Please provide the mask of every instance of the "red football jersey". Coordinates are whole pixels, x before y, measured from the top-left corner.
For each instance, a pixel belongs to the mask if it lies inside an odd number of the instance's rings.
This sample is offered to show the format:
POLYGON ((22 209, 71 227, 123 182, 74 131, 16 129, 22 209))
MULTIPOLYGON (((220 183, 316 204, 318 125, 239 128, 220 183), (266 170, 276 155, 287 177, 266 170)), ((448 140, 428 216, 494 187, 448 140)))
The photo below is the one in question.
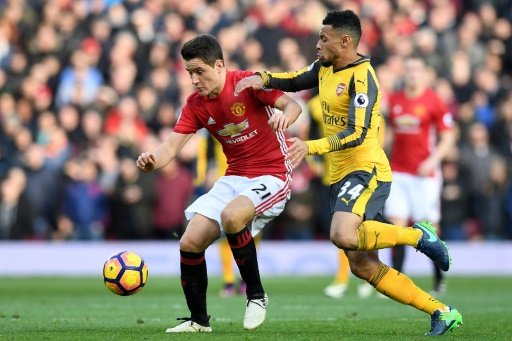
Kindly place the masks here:
POLYGON ((240 79, 255 74, 249 71, 227 71, 225 86, 217 98, 209 98, 196 92, 189 96, 176 125, 174 131, 178 133, 188 134, 193 133, 202 128, 206 128, 222 145, 228 166, 225 174, 252 177, 263 175, 276 175, 284 180, 287 173, 291 172, 292 165, 284 159, 288 149, 283 132, 274 132, 268 124, 268 119, 273 113, 275 101, 284 94, 280 90, 259 90, 247 89, 235 97, 234 92, 235 87, 240 79))
POLYGON ((422 95, 415 98, 407 98, 404 91, 399 91, 392 94, 389 100, 390 109, 389 123, 393 130, 393 142, 390 160, 392 170, 412 174, 417 174, 418 167, 422 161, 429 157, 436 144, 437 134, 453 127, 453 117, 447 107, 435 92, 431 89, 427 89, 422 95))

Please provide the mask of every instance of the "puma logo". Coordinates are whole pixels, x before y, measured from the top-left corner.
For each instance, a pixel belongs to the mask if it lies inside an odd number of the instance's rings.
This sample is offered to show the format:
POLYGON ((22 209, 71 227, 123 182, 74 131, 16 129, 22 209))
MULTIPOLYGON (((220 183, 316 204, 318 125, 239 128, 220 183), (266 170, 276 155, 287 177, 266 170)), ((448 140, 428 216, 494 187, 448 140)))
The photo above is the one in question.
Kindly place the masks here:
POLYGON ((341 198, 341 201, 345 203, 346 203, 347 207, 348 206, 351 200, 350 199, 348 200, 345 198, 341 198))
POLYGON ((375 240, 374 249, 377 249, 377 245, 378 239, 380 235, 380 232, 376 233, 378 232, 375 232, 375 240))

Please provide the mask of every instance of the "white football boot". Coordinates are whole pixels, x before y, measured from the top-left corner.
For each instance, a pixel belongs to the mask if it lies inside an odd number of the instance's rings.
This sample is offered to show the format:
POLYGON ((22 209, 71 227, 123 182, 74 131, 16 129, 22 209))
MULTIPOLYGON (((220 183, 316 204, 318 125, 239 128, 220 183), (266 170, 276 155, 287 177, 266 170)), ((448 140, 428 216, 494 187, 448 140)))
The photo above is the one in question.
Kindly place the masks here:
POLYGON ((204 326, 197 323, 187 318, 181 318, 177 320, 185 320, 185 321, 175 327, 166 329, 166 333, 188 333, 188 332, 192 333, 199 332, 212 332, 212 328, 209 326, 204 326))
POLYGON ((324 289, 324 294, 329 297, 337 299, 339 299, 343 297, 348 287, 346 283, 333 283, 329 285, 324 289))
POLYGON ((362 282, 358 287, 358 296, 361 298, 368 298, 375 292, 375 288, 370 284, 366 282, 362 282))
POLYGON ((265 321, 266 313, 266 308, 268 304, 268 296, 265 294, 264 298, 252 299, 247 301, 246 309, 244 317, 244 322, 243 324, 245 329, 248 330, 254 329, 258 327, 265 321))

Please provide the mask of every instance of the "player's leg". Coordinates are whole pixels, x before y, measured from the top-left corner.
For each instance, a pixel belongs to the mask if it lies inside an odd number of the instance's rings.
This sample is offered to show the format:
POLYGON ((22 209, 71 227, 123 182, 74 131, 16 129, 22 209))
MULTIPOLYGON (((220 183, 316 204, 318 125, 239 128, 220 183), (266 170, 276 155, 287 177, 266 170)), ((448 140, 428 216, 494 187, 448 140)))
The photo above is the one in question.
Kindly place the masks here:
POLYGON ((238 196, 226 206, 221 215, 222 223, 226 237, 228 241, 236 263, 240 271, 240 275, 247 285, 247 295, 248 299, 263 298, 265 294, 262 285, 259 273, 256 248, 253 237, 248 225, 254 217, 255 213, 255 209, 254 205, 250 199, 244 196, 238 196))
POLYGON ((358 171, 350 174, 338 183, 332 185, 331 194, 331 204, 335 211, 331 225, 330 237, 332 242, 340 248, 347 250, 355 250, 366 251, 392 247, 396 245, 408 245, 413 246, 433 260, 442 270, 447 271, 451 261, 447 247, 437 236, 431 223, 427 221, 417 222, 412 227, 392 225, 373 220, 367 220, 358 225, 354 225, 358 222, 357 216, 363 216, 365 207, 370 200, 378 203, 388 197, 391 182, 378 182, 375 175, 365 172, 358 171))
MULTIPOLYGON (((406 180, 408 182, 405 188, 411 207, 411 217, 416 221, 423 220, 425 219, 431 222, 438 236, 440 235, 439 223, 441 218, 440 213, 440 201, 442 184, 442 180, 440 176, 432 177, 409 176, 406 180), (419 192, 423 194, 420 196, 416 195, 419 192)), ((432 294, 438 296, 444 293, 445 289, 444 278, 444 274, 439 267, 434 263, 433 265, 434 279, 432 294)), ((393 186, 396 184, 393 181, 393 186)))
POLYGON ((441 335, 462 323, 462 317, 457 310, 437 300, 417 286, 414 283, 409 277, 384 264, 379 260, 377 251, 351 251, 347 253, 349 259, 351 271, 354 275, 367 281, 376 288, 379 292, 400 303, 409 305, 430 315, 432 322, 432 329, 428 335, 441 335))
POLYGON ((348 259, 343 250, 340 249, 338 252, 338 268, 335 277, 334 281, 328 286, 324 290, 324 294, 329 297, 338 299, 343 297, 348 287, 349 276, 349 272, 350 272, 348 259))
POLYGON ((257 234, 268 222, 281 213, 289 196, 291 179, 285 182, 274 176, 262 176, 250 179, 238 176, 238 183, 234 183, 238 196, 229 203, 222 212, 222 224, 242 278, 246 285, 247 304, 244 319, 244 329, 255 329, 264 322, 266 315, 266 308, 269 300, 262 286, 259 272, 256 248, 253 236, 257 234))
MULTIPOLYGON (((247 290, 247 285, 243 279, 240 279, 238 285, 238 293, 242 295, 246 296, 247 290)), ((255 242, 256 250, 258 249, 260 242, 261 244, 262 234, 253 235, 254 241, 255 242)))
POLYGON ((208 282, 204 252, 207 247, 221 236, 221 210, 236 196, 228 180, 220 178, 208 192, 197 199, 184 211, 189 223, 180 241, 180 252, 181 282, 192 318, 173 328, 169 328, 166 332, 192 332, 211 331, 206 310, 206 292, 208 282))
POLYGON ((384 204, 390 189, 391 183, 377 181, 375 175, 367 172, 357 171, 348 175, 341 181, 331 186, 331 208, 334 213, 331 221, 330 240, 338 247, 345 250, 355 250, 364 251, 390 247, 403 244, 415 246, 423 233, 415 228, 396 226, 377 221, 363 221, 362 217, 367 215, 367 209, 373 209, 374 213, 372 217, 377 215, 384 204))
POLYGON ((235 281, 236 280, 235 275, 233 268, 233 256, 227 239, 221 239, 218 244, 219 248, 219 253, 221 264, 221 269, 223 284, 220 294, 221 297, 228 297, 232 296, 236 294, 235 281))
POLYGON ((205 259, 205 249, 220 237, 220 229, 216 221, 196 213, 189 223, 185 231, 180 240, 180 259, 181 283, 188 307, 191 314, 191 318, 186 318, 184 322, 173 328, 166 329, 166 332, 170 333, 193 332, 211 332, 207 311, 206 300, 206 295, 208 283, 206 262, 205 259))
MULTIPOLYGON (((385 204, 384 213, 391 224, 399 226, 404 226, 408 225, 409 219, 411 216, 411 205, 410 198, 408 195, 408 185, 407 181, 408 179, 407 175, 399 172, 393 172, 393 181, 388 198, 385 204)), ((403 266, 405 259, 405 245, 395 245, 391 251, 391 257, 392 265, 397 271, 402 272, 403 266)), ((423 197, 416 195, 415 198, 420 199, 423 197)))
MULTIPOLYGON (((375 287, 379 292, 401 303, 410 305, 431 315, 432 319, 432 329, 429 335, 440 335, 462 323, 462 318, 458 311, 436 300, 430 295, 415 285, 410 278, 379 261, 377 251, 355 252, 356 251, 347 252, 352 273, 358 277, 365 280, 375 287)), ((372 241, 368 241, 369 237, 361 233, 361 229, 365 224, 362 217, 369 219, 380 219, 380 214, 389 192, 389 183, 377 183, 373 185, 370 179, 367 189, 372 189, 370 193, 365 193, 365 190, 360 190, 361 194, 355 198, 351 208, 347 208, 349 204, 344 201, 345 205, 339 205, 339 192, 343 194, 342 190, 334 192, 335 196, 331 195, 336 201, 332 203, 335 211, 331 228, 335 230, 334 235, 338 236, 345 231, 354 233, 355 229, 357 233, 358 250, 363 245, 373 245, 374 250, 379 241, 379 234, 386 233, 385 229, 376 231, 372 241)), ((364 181, 364 177, 350 177, 351 185, 341 185, 353 189, 352 182, 360 181, 360 185, 364 181)), ((373 222, 386 226, 391 230, 397 230, 396 226, 373 220, 373 222)), ((353 194, 359 191, 353 190, 353 194)), ((333 236, 331 231, 331 239, 333 236)))

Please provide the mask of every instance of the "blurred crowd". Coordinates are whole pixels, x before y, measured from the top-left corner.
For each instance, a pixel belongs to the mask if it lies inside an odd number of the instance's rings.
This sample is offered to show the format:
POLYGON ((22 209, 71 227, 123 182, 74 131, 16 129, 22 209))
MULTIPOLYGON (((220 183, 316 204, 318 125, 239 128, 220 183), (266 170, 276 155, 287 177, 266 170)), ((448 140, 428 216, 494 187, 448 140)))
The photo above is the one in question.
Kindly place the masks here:
MULTIPOLYGON (((420 53, 429 65, 428 83, 440 94, 455 116, 458 134, 458 146, 443 163, 442 228, 451 239, 512 239, 512 3, 507 0, 428 0, 237 0, 0 0, 0 239, 54 240, 153 239, 175 238, 182 232, 184 209, 193 197, 204 192, 217 175, 214 144, 201 132, 188 144, 177 160, 155 173, 143 174, 135 167, 135 159, 140 152, 153 150, 172 129, 185 99, 193 90, 179 53, 182 43, 200 33, 216 35, 223 47, 228 68, 256 70, 298 70, 315 60, 315 48, 322 19, 329 9, 351 9, 360 15, 364 31, 358 52, 371 56, 383 93, 382 114, 387 114, 386 96, 401 86, 404 56, 420 53), (206 162, 198 162, 199 154, 206 155, 206 162)), ((321 204, 325 191, 322 180, 322 160, 309 160, 295 171, 292 198, 285 211, 266 231, 267 238, 304 239, 327 239, 326 208, 321 204)), ((302 117, 289 133, 303 138, 318 137, 318 127, 310 112, 314 92, 305 91, 293 95, 305 106, 302 117)))

